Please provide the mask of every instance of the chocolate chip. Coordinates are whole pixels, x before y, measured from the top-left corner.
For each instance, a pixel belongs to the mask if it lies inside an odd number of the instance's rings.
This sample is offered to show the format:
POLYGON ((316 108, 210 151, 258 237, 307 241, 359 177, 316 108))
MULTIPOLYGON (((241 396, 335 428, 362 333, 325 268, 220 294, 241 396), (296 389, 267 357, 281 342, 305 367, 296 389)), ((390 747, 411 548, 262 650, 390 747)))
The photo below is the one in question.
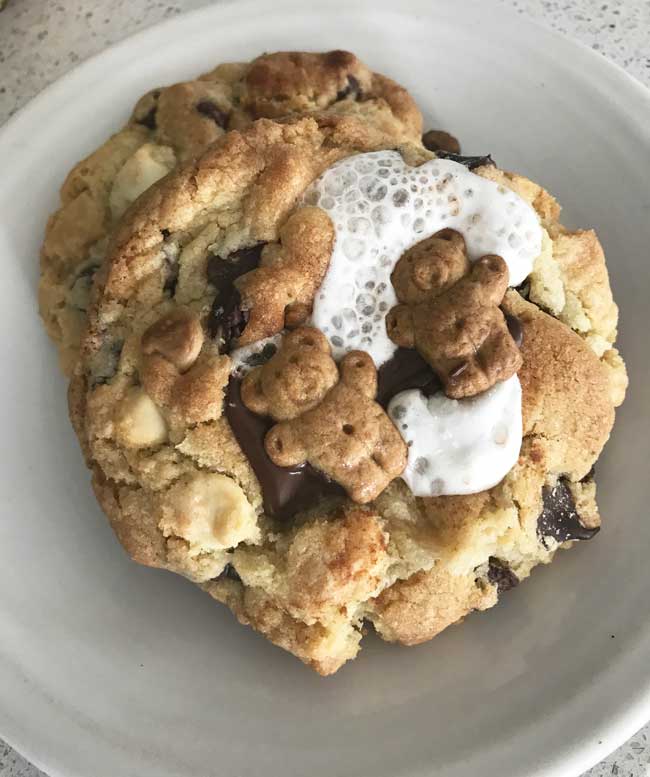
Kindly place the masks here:
POLYGON ((347 85, 337 93, 336 99, 337 101, 352 97, 352 99, 361 100, 363 95, 360 83, 356 77, 352 75, 348 75, 347 80, 347 85))
POLYGON ((422 136, 422 144, 429 150, 435 152, 447 152, 458 155, 461 150, 460 144, 456 137, 444 131, 432 129, 426 132, 422 136))
POLYGON ((212 337, 220 339, 220 352, 227 353, 233 340, 239 338, 248 322, 249 312, 241 308, 241 297, 233 282, 238 278, 258 266, 262 249, 264 244, 261 243, 235 252, 225 259, 213 255, 208 262, 207 271, 208 279, 218 290, 208 318, 208 329, 212 337))
POLYGON ((420 388, 421 392, 425 398, 430 398, 434 394, 438 393, 441 389, 442 385, 440 381, 437 376, 436 376, 427 383, 420 388))
POLYGON ((523 328, 520 319, 516 316, 506 313, 505 316, 507 326, 511 336, 518 348, 521 348, 523 341, 523 328))
POLYGON ((89 369, 92 386, 106 383, 113 378, 117 371, 124 341, 120 339, 116 340, 109 340, 107 339, 89 361, 89 369))
POLYGON ((163 288, 164 292, 173 297, 175 293, 178 281, 179 273, 179 266, 177 261, 173 263, 169 262, 167 264, 167 276, 163 288))
POLYGON ((261 366, 269 361, 274 356, 277 351, 277 346, 273 343, 267 343, 260 352, 253 353, 245 360, 246 366, 253 367, 261 366))
POLYGON ((241 297, 239 291, 233 287, 217 294, 208 318, 208 328, 212 337, 220 340, 219 347, 219 353, 229 353, 233 342, 241 336, 249 320, 249 311, 241 309, 241 297))
POLYGON ((483 166, 494 166, 496 164, 490 155, 478 156, 465 156, 458 154, 445 151, 435 151, 437 158, 448 159, 457 162, 465 166, 470 170, 483 166))
POLYGON ((256 268, 259 264, 264 243, 259 243, 252 246, 235 251, 225 259, 217 256, 210 257, 207 267, 207 275, 209 282, 219 289, 232 284, 236 278, 256 268))
POLYGON ((223 570, 217 579, 229 579, 241 582, 241 578, 232 564, 227 563, 223 570))
POLYGON ((495 557, 490 557, 487 576, 490 583, 496 586, 498 595, 518 585, 519 579, 511 569, 501 560, 495 557))
POLYGON ((551 538, 560 543, 575 540, 589 540, 598 533, 600 527, 587 528, 581 523, 579 514, 577 513, 574 499, 566 479, 560 479, 554 487, 544 487, 542 491, 543 507, 537 522, 537 532, 543 545, 547 547, 546 539, 551 538))
POLYGON ((525 300, 529 300, 530 290, 530 281, 525 281, 515 288, 515 292, 516 290, 525 300))
POLYGON ((166 229, 162 229, 161 231, 161 235, 163 239, 163 240, 167 240, 169 237, 171 233, 170 230, 166 229))
POLYGON ((425 396, 429 396, 441 388, 441 384, 430 366, 415 349, 398 348, 391 359, 381 366, 378 373, 378 387, 377 400, 382 406, 386 407, 391 398, 401 391, 417 388, 422 390, 425 396))
POLYGON ((314 504, 316 500, 324 496, 335 496, 343 498, 345 491, 337 484, 308 464, 295 467, 280 467, 274 464, 268 456, 264 446, 264 441, 266 434, 273 424, 272 420, 254 414, 242 403, 240 390, 241 380, 231 377, 227 388, 225 406, 226 417, 243 452, 250 463, 262 489, 265 512, 271 516, 286 521, 298 512, 314 504))
POLYGON ((157 111, 157 107, 155 104, 142 118, 136 119, 136 123, 137 123, 153 131, 157 128, 157 123, 156 119, 157 111))
POLYGON ((202 100, 194 106, 198 112, 207 118, 215 122, 220 128, 225 129, 227 128, 228 118, 228 114, 222 110, 213 102, 209 100, 202 100))

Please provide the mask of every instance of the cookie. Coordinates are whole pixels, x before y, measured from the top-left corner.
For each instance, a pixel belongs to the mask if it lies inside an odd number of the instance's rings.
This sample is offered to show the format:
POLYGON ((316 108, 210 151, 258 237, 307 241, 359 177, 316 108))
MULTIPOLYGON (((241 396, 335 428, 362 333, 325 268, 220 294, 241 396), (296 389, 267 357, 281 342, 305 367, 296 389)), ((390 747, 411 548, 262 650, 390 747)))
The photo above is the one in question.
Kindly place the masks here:
POLYGON ((320 54, 285 52, 264 55, 248 63, 223 64, 198 79, 151 91, 137 102, 127 126, 73 168, 61 188, 61 206, 49 219, 41 252, 40 310, 46 329, 58 348, 62 369, 69 375, 76 360, 94 274, 101 263, 112 226, 140 194, 175 167, 199 153, 230 129, 241 129, 260 117, 280 118, 290 114, 326 111, 339 115, 360 115, 397 140, 417 140, 421 132, 421 115, 406 90, 384 76, 372 72, 352 54, 341 50, 320 54))
POLYGON ((384 639, 410 645, 427 640, 473 611, 487 609, 559 549, 594 536, 600 526, 593 471, 626 388, 625 367, 614 347, 617 311, 611 296, 602 251, 593 232, 570 232, 560 225, 558 204, 540 185, 500 169, 487 158, 435 156, 416 141, 397 146, 388 132, 353 115, 321 115, 284 121, 261 120, 243 131, 233 131, 145 193, 117 227, 96 282, 88 329, 70 389, 71 416, 92 471, 94 490, 124 548, 137 562, 182 573, 232 610, 237 618, 325 675, 357 655, 367 622, 384 639), (406 306, 411 336, 392 338, 391 312, 406 306), (433 330, 418 316, 421 305, 440 322, 433 330))

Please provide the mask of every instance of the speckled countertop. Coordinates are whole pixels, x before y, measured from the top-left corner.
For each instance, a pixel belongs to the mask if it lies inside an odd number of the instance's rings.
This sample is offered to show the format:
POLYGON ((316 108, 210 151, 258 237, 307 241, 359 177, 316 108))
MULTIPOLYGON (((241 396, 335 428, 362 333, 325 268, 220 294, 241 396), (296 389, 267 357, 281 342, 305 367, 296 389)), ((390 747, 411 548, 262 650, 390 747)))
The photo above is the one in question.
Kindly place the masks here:
MULTIPOLYGON (((209 4, 211 0, 9 0, 0 14, 0 124, 48 84, 89 56, 134 32, 174 15, 209 4)), ((558 31, 581 41, 617 63, 648 86, 650 82, 650 0, 488 0, 484 0, 512 7, 520 14, 545 23, 558 31)), ((650 725, 584 776, 648 777, 650 773, 650 725)), ((1 740, 0 740, 0 777, 46 777, 1 740)))

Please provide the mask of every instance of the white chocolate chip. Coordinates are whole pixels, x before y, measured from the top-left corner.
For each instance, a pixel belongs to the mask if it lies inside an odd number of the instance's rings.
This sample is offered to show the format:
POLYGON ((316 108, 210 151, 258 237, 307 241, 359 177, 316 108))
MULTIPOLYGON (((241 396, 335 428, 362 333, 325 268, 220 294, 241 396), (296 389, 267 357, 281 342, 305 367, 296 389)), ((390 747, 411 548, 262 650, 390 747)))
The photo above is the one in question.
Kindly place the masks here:
POLYGON ((167 424, 161 412, 151 398, 140 387, 132 387, 117 406, 115 420, 115 435, 118 442, 127 448, 140 448, 153 446, 163 443, 167 438, 167 424))
POLYGON ((149 143, 145 143, 130 157, 119 171, 115 177, 109 198, 109 203, 113 220, 117 219, 137 197, 172 170, 176 163, 174 152, 170 147, 149 143))
POLYGON ((174 536, 182 538, 188 542, 191 555, 222 550, 234 547, 241 542, 258 542, 260 534, 255 511, 241 488, 234 480, 222 474, 203 472, 182 479, 169 490, 163 505, 163 517, 159 525, 165 537, 174 536))
POLYGON ((450 399, 440 392, 427 399, 418 389, 400 392, 389 402, 388 413, 408 446, 408 461, 402 477, 415 496, 432 496, 475 493, 488 489, 500 482, 518 460, 522 437, 521 385, 516 375, 477 396, 459 400, 450 399))
POLYGON ((396 347, 386 333, 385 316, 398 301, 389 277, 404 250, 444 228, 455 229, 464 237, 469 258, 475 260, 488 253, 501 255, 508 266, 510 286, 518 285, 528 276, 542 247, 542 229, 534 209, 516 193, 481 177, 453 160, 435 159, 417 167, 411 167, 395 151, 379 151, 351 156, 330 167, 305 192, 304 203, 320 207, 328 213, 335 227, 336 239, 326 276, 314 299, 312 323, 327 335, 337 360, 353 348, 369 352, 378 368, 392 356, 396 347))

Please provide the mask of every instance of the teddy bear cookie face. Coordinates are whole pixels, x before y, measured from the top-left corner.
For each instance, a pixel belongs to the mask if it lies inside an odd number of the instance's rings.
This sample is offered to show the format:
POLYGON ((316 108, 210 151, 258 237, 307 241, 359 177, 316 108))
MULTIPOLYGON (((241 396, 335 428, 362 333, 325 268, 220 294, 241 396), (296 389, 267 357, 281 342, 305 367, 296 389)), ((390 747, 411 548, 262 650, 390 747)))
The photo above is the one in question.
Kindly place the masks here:
POLYGON ((520 352, 508 328, 506 320, 499 307, 508 285, 508 269, 501 256, 486 255, 471 265, 466 257, 463 237, 446 229, 442 237, 437 235, 411 249, 399 261, 391 278, 401 304, 392 309, 386 319, 387 330, 393 342, 404 347, 417 349, 441 379, 447 396, 457 399, 476 395, 490 388, 498 381, 507 380, 520 368, 522 361, 520 352))
POLYGON ((343 487, 354 502, 361 503, 369 502, 381 493, 391 480, 400 475, 406 463, 406 445, 382 407, 374 401, 377 387, 376 369, 368 353, 354 351, 347 354, 338 367, 333 359, 325 336, 318 330, 302 327, 287 335, 281 348, 266 364, 251 371, 242 382, 242 400, 249 409, 281 421, 269 430, 265 440, 266 453, 274 463, 282 467, 296 466, 307 462, 343 487))
POLYGON ((251 372, 244 378, 241 389, 242 399, 245 405, 255 413, 272 417, 276 421, 293 419, 318 405, 339 379, 338 370, 331 356, 327 339, 318 329, 302 328, 285 335, 281 348, 273 358, 263 366, 251 372))
POLYGON ((400 303, 411 305, 427 302, 435 295, 439 295, 452 286, 468 272, 471 265, 466 253, 465 241, 459 232, 449 229, 444 229, 417 243, 406 251, 399 259, 391 276, 391 282, 400 303))
POLYGON ((330 167, 308 187, 303 198, 304 204, 318 207, 327 213, 335 226, 336 238, 327 270, 314 298, 311 323, 327 335, 337 360, 350 350, 360 349, 369 353, 378 368, 392 357, 397 347, 386 332, 385 315, 399 302, 391 277, 401 256, 420 242, 444 230, 455 230, 463 235, 467 260, 475 261, 487 253, 499 255, 507 265, 510 285, 518 285, 527 277, 541 249, 542 233, 538 217, 532 207, 514 192, 474 173, 458 162, 448 159, 434 159, 413 167, 396 151, 379 151, 346 157, 330 167))

